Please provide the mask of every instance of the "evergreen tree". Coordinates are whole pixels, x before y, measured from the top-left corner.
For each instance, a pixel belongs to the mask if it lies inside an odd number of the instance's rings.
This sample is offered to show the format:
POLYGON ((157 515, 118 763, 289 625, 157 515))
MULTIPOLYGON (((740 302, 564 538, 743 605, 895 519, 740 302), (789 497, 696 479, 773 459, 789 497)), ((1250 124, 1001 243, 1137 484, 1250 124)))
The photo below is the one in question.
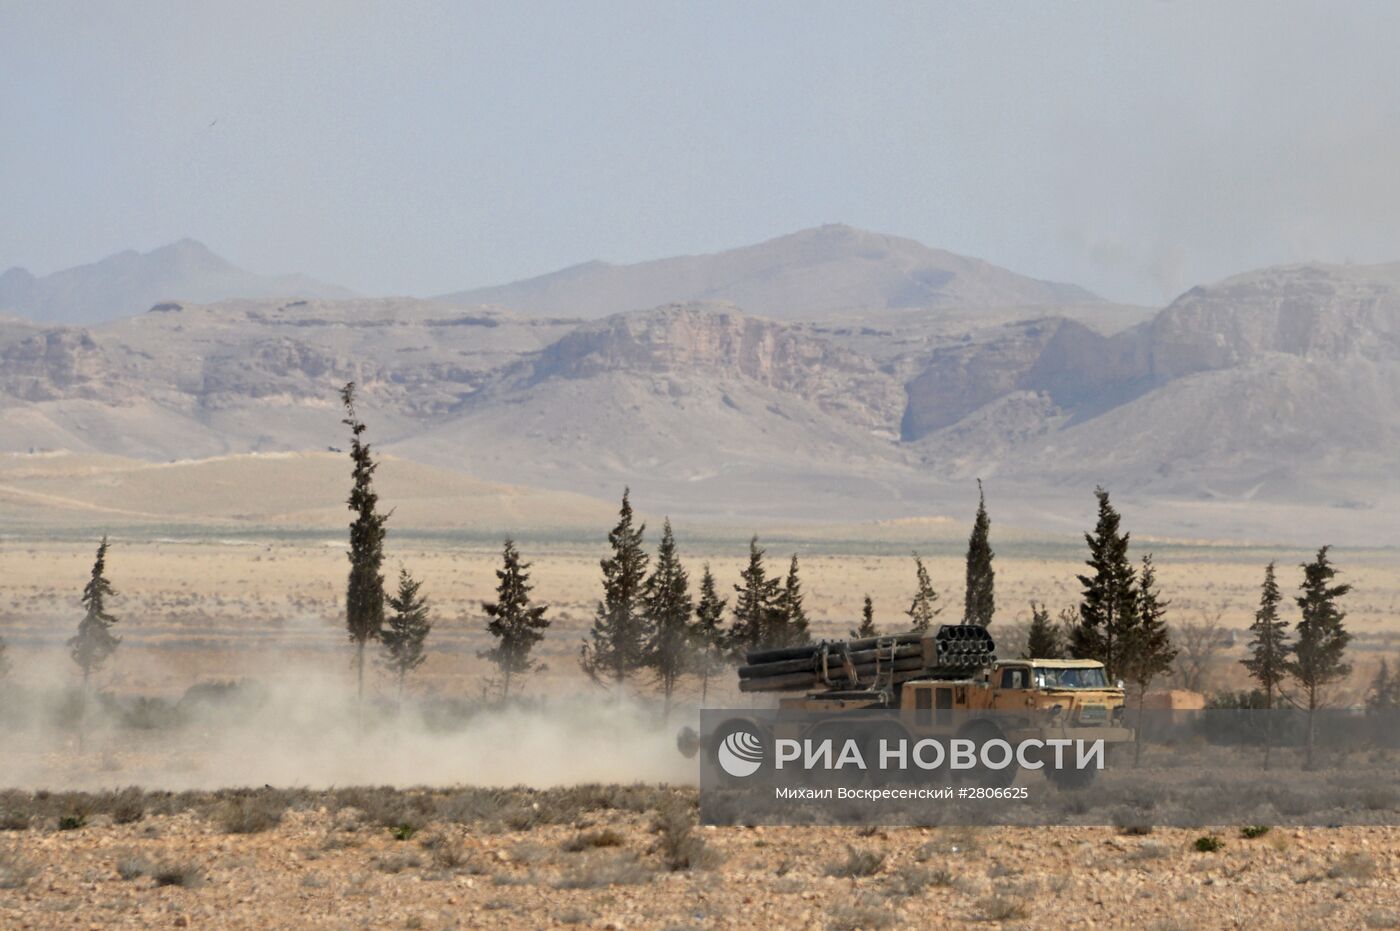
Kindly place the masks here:
POLYGON ((400 567, 397 594, 386 599, 392 611, 381 634, 385 665, 396 675, 398 697, 401 703, 407 673, 421 666, 425 659, 424 643, 432 627, 429 617, 430 605, 420 592, 421 583, 411 577, 407 570, 400 567))
POLYGON ((364 690, 364 662, 366 643, 380 637, 384 615, 383 543, 388 515, 377 512, 378 497, 373 487, 373 476, 377 466, 368 443, 362 442, 366 426, 357 416, 354 404, 356 385, 350 381, 340 392, 346 415, 342 422, 351 429, 352 489, 346 505, 355 515, 350 525, 348 558, 351 566, 347 584, 346 605, 346 623, 350 641, 356 646, 357 699, 362 707, 364 690))
POLYGON ((764 550, 759 547, 756 536, 751 539, 749 564, 741 574, 742 584, 735 585, 736 599, 729 643, 731 654, 736 660, 742 662, 747 651, 783 646, 775 636, 775 608, 778 597, 779 579, 768 579, 764 563, 764 550))
POLYGON ((854 639, 870 638, 879 636, 879 632, 874 622, 874 612, 872 598, 867 594, 864 598, 862 613, 862 619, 859 626, 855 629, 850 631, 850 637, 854 639))
POLYGON ((700 598, 695 609, 695 620, 690 633, 692 648, 694 652, 696 673, 701 677, 702 693, 702 707, 707 698, 708 679, 727 665, 723 648, 726 634, 722 626, 727 600, 718 598, 715 579, 707 562, 704 567, 700 588, 700 598))
POLYGON ((982 482, 978 479, 979 504, 969 542, 966 559, 965 624, 975 624, 986 627, 992 622, 995 608, 993 554, 989 541, 990 522, 986 510, 982 482))
POLYGON ((670 521, 668 517, 664 523, 662 536, 652 574, 647 580, 643 596, 644 610, 650 637, 647 647, 647 663, 655 674, 664 696, 664 716, 668 720, 675 688, 679 680, 693 665, 690 647, 692 602, 688 586, 688 576, 679 559, 670 521))
POLYGON ((1387 660, 1383 657, 1368 690, 1366 697, 1366 708, 1371 711, 1391 711, 1400 710, 1400 674, 1392 674, 1387 660))
POLYGON ((1060 629, 1051 619, 1046 605, 1031 602, 1032 617, 1027 634, 1026 654, 1024 658, 1031 659, 1063 659, 1064 645, 1060 629))
POLYGON ((589 638, 581 647, 580 662, 582 668, 594 681, 611 683, 620 689, 625 680, 647 666, 647 646, 650 636, 642 602, 648 557, 643 548, 644 525, 634 526, 629 490, 625 489, 619 514, 619 522, 609 534, 609 543, 614 554, 600 562, 603 578, 604 596, 598 605, 589 638))
POLYGON ((91 675, 101 669, 117 648, 121 640, 110 632, 117 619, 106 610, 106 600, 117 595, 105 575, 105 561, 109 542, 104 535, 99 544, 89 580, 83 590, 81 601, 85 608, 85 614, 78 627, 76 635, 66 642, 73 660, 81 670, 83 693, 87 692, 91 675))
POLYGON ((495 664, 502 677, 502 698, 508 698, 513 677, 541 668, 530 656, 535 645, 541 641, 551 621, 544 616, 548 609, 548 605, 532 605, 530 596, 533 586, 529 580, 530 563, 522 562, 513 540, 508 537, 503 544, 501 569, 496 570, 498 581, 496 602, 483 602, 483 609, 488 617, 487 632, 496 639, 495 647, 480 652, 478 656, 495 664))
POLYGON ((1078 580, 1083 587, 1077 622, 1070 632, 1070 653, 1075 658, 1097 660, 1104 663, 1107 678, 1112 681, 1121 676, 1121 639, 1136 623, 1139 604, 1134 570, 1127 557, 1129 534, 1120 532, 1120 516, 1110 503, 1108 492, 1099 487, 1095 492, 1098 502, 1098 519, 1094 533, 1084 535, 1091 554, 1086 564, 1094 571, 1091 575, 1078 575, 1078 580))
POLYGON ((797 554, 793 554, 783 587, 777 594, 774 607, 774 628, 771 638, 775 644, 780 646, 801 645, 811 642, 809 623, 803 604, 804 598, 799 577, 799 566, 797 554))
POLYGON ((1302 614, 1296 626, 1295 645, 1285 668, 1302 690, 1302 698, 1308 713, 1307 764, 1310 769, 1314 763, 1315 712, 1325 704, 1327 686, 1350 675, 1351 667, 1345 660, 1345 650, 1352 636, 1342 626, 1345 615, 1336 602, 1352 589, 1348 584, 1331 585, 1337 571, 1328 559, 1328 546, 1322 546, 1313 562, 1303 565, 1304 577, 1296 602, 1302 614))
POLYGON ((932 585, 929 574, 919 554, 916 552, 912 554, 916 563, 917 588, 909 608, 905 613, 911 618, 911 630, 922 633, 928 631, 934 618, 942 609, 935 606, 939 597, 932 585))
POLYGON ((1170 633, 1165 622, 1166 609, 1170 603, 1161 598, 1156 585, 1155 571, 1150 553, 1143 557, 1138 579, 1136 622, 1125 630, 1121 641, 1120 668, 1124 677, 1133 685, 1137 695, 1139 724, 1135 741, 1134 766, 1140 759, 1143 712, 1146 693, 1155 677, 1170 667, 1178 652, 1171 645, 1170 633))
POLYGON ((1253 679, 1259 683, 1265 693, 1265 720, 1266 734, 1263 767, 1268 770, 1272 743, 1272 727, 1277 691, 1287 675, 1287 662, 1290 650, 1286 622, 1280 618, 1278 609, 1282 599, 1281 593, 1276 581, 1275 564, 1272 560, 1267 566, 1261 592, 1259 607, 1250 628, 1253 636, 1249 645, 1249 655, 1240 661, 1253 679))

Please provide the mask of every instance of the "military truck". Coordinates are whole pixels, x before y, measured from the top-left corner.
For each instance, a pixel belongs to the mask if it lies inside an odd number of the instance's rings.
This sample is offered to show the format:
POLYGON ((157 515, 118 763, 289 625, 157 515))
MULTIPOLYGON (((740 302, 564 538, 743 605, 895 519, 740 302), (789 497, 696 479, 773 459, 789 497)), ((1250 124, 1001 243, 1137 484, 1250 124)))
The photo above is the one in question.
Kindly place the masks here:
MULTIPOLYGON (((869 741, 890 737, 969 738, 979 743, 1000 738, 1015 747, 1027 740, 1103 740, 1107 749, 1133 741, 1135 732, 1124 724, 1125 704, 1123 685, 1108 683, 1102 662, 1073 659, 997 659, 991 632, 977 625, 943 625, 934 633, 823 642, 799 647, 750 652, 739 672, 742 692, 805 692, 799 697, 782 697, 778 711, 788 713, 803 738, 819 739, 828 724, 844 728, 844 713, 888 708, 892 714, 871 717, 869 741)), ((1042 772, 1063 789, 1091 784, 1098 770, 1046 767, 1042 772)), ((1006 786, 1016 779, 1016 767, 974 774, 979 785, 1006 786)), ((677 741, 683 753, 692 757, 699 748, 699 736, 687 729, 677 741)))

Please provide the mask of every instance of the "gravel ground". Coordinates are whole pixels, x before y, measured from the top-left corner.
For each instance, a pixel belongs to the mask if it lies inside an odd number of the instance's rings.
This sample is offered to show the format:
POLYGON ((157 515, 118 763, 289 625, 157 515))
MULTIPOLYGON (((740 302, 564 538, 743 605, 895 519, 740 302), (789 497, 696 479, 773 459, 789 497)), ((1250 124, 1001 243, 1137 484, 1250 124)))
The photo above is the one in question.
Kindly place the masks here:
POLYGON ((387 789, 176 796, 128 792, 125 797, 0 795, 0 867, 0 928, 25 928, 650 928, 943 928, 978 923, 1010 927, 1261 928, 1400 928, 1400 828, 1277 829, 1247 839, 1239 826, 1126 834, 1111 828, 888 828, 694 828, 694 791, 640 787, 591 787, 551 792, 462 790, 412 793, 387 789), (1216 851, 1197 850, 1197 839, 1208 835, 1221 842, 1216 851))

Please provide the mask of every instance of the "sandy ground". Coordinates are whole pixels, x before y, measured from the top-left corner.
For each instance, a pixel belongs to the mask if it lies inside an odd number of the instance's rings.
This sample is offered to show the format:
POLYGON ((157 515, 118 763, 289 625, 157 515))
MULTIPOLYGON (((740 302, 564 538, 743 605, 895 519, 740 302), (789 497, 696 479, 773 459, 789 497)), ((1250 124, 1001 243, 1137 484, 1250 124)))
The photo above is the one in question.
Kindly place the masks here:
MULTIPOLYGON (((109 558, 109 574, 120 595, 113 605, 125 643, 98 685, 112 690, 176 696, 194 682, 251 675, 276 676, 268 657, 346 671, 349 655, 339 615, 346 568, 341 541, 328 534, 324 539, 212 538, 196 541, 115 539, 109 558)), ((865 593, 874 599, 877 623, 894 626, 901 622, 915 581, 910 549, 921 548, 949 619, 960 614, 962 559, 949 542, 900 539, 881 545, 836 540, 799 546, 779 541, 768 547, 771 570, 783 573, 794 549, 800 554, 809 615, 817 636, 842 636, 854 624, 865 593)), ((388 576, 404 565, 421 578, 436 611, 431 656, 411 687, 441 694, 478 694, 490 672, 475 654, 488 645, 480 602, 493 596, 499 553, 490 543, 390 537, 388 576)), ((81 615, 78 598, 93 556, 89 541, 0 540, 0 623, 19 676, 37 684, 73 673, 62 647, 81 615)), ((1251 621, 1264 562, 1278 559, 1282 585, 1293 588, 1306 552, 1157 544, 1160 585, 1171 602, 1170 619, 1181 623, 1217 615, 1225 628, 1242 632, 1251 621)), ((577 681, 577 648, 590 623, 599 588, 598 562, 604 546, 524 541, 521 549, 532 562, 536 598, 549 604, 554 624, 537 653, 550 667, 530 687, 541 688, 553 680, 577 681)), ((1359 685, 1382 655, 1400 653, 1400 564, 1391 552, 1340 551, 1333 555, 1355 590, 1347 599, 1359 685)), ((1083 547, 1062 541, 1006 544, 997 558, 998 622, 1006 633, 1028 618, 1030 600, 1044 601, 1053 613, 1076 602, 1083 547)), ((677 530, 694 586, 704 563, 710 563, 724 592, 729 595, 747 558, 744 540, 687 544, 684 527, 677 530)), ((1215 686, 1245 685, 1233 661, 1238 649, 1223 652, 1211 679, 1215 686)))
MULTIPOLYGON (((697 828, 696 863, 675 870, 652 808, 600 807, 553 819, 421 816, 410 839, 397 840, 385 819, 312 799, 263 832, 231 834, 209 810, 178 810, 123 824, 100 812, 73 830, 58 830, 58 814, 37 815, 28 831, 0 830, 0 928, 163 927, 454 928, 502 927, 937 928, 979 922, 1018 927, 1135 927, 1143 929, 1237 927, 1400 928, 1400 828, 1277 829, 1247 840, 1235 824, 1211 832, 1159 829, 1143 837, 1105 828, 888 829, 697 828), (1193 842, 1205 832, 1225 841, 1216 852, 1197 852, 1193 842), (607 829, 617 833, 598 848, 575 838, 607 829)), ((338 539, 116 540, 109 561, 124 643, 98 685, 119 694, 176 698, 195 682, 252 676, 275 685, 312 665, 348 681, 350 652, 337 616, 346 563, 338 539)), ((87 541, 20 540, 0 540, 0 623, 19 682, 33 687, 74 681, 62 642, 73 630, 93 546, 87 541)), ((487 645, 479 601, 491 596, 498 553, 489 544, 417 538, 391 541, 390 569, 402 562, 422 577, 437 611, 431 658, 410 685, 416 695, 476 697, 490 686, 489 671, 475 652, 487 645)), ((817 635, 842 636, 869 592, 880 622, 894 624, 913 589, 912 541, 902 539, 881 547, 827 540, 800 550, 809 608, 817 635)), ((1217 613, 1226 629, 1248 625, 1264 561, 1277 557, 1289 588, 1306 552, 1158 546, 1161 585, 1180 621, 1217 613)), ((530 682, 527 692, 581 688, 575 659, 597 592, 600 546, 525 541, 540 599, 549 603, 555 624, 539 652, 550 668, 530 682)), ((1341 552, 1336 557, 1357 591, 1348 599, 1359 679, 1400 645, 1400 571, 1390 553, 1341 552)), ((1015 543, 998 556, 999 622, 1009 631, 1034 597, 1055 610, 1074 601, 1081 553, 1071 544, 1015 543)), ((690 547, 681 539, 693 577, 707 560, 727 590, 746 558, 744 540, 710 541, 690 547)), ((929 568, 952 616, 961 596, 961 562, 955 547, 935 540, 927 547, 929 568)), ((1217 685, 1239 685, 1235 650, 1222 652, 1211 675, 1217 685)), ((119 759, 106 785, 136 778, 141 769, 119 759)), ((777 543, 770 550, 774 571, 784 570, 793 546, 777 543)), ((722 682, 710 694, 712 707, 741 700, 722 682)), ((370 683, 376 697, 389 694, 390 682, 378 675, 370 683)))
POLYGON ((0 924, 7 928, 79 927, 328 928, 951 928, 977 923, 1009 927, 1144 928, 1400 928, 1400 829, 1275 830, 1249 840, 1235 827, 1212 831, 1159 829, 1143 837, 1107 829, 926 828, 922 829, 665 828, 655 810, 581 810, 564 823, 511 825, 422 820, 407 840, 405 829, 380 825, 357 809, 313 801, 260 834, 230 834, 218 815, 189 811, 116 825, 104 814, 75 830, 55 830, 52 821, 25 832, 0 832, 0 924), (1194 841, 1211 833, 1224 843, 1215 852, 1199 852, 1194 841))

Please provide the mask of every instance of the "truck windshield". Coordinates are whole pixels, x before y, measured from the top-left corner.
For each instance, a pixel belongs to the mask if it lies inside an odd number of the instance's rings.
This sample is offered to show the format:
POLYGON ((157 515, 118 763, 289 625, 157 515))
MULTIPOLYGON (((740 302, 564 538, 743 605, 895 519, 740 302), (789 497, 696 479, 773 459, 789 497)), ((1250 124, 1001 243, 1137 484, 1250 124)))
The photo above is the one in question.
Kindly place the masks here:
POLYGON ((1036 686, 1043 688, 1103 688, 1107 685, 1102 667, 1089 667, 1087 668, 1039 668, 1035 670, 1036 686))

